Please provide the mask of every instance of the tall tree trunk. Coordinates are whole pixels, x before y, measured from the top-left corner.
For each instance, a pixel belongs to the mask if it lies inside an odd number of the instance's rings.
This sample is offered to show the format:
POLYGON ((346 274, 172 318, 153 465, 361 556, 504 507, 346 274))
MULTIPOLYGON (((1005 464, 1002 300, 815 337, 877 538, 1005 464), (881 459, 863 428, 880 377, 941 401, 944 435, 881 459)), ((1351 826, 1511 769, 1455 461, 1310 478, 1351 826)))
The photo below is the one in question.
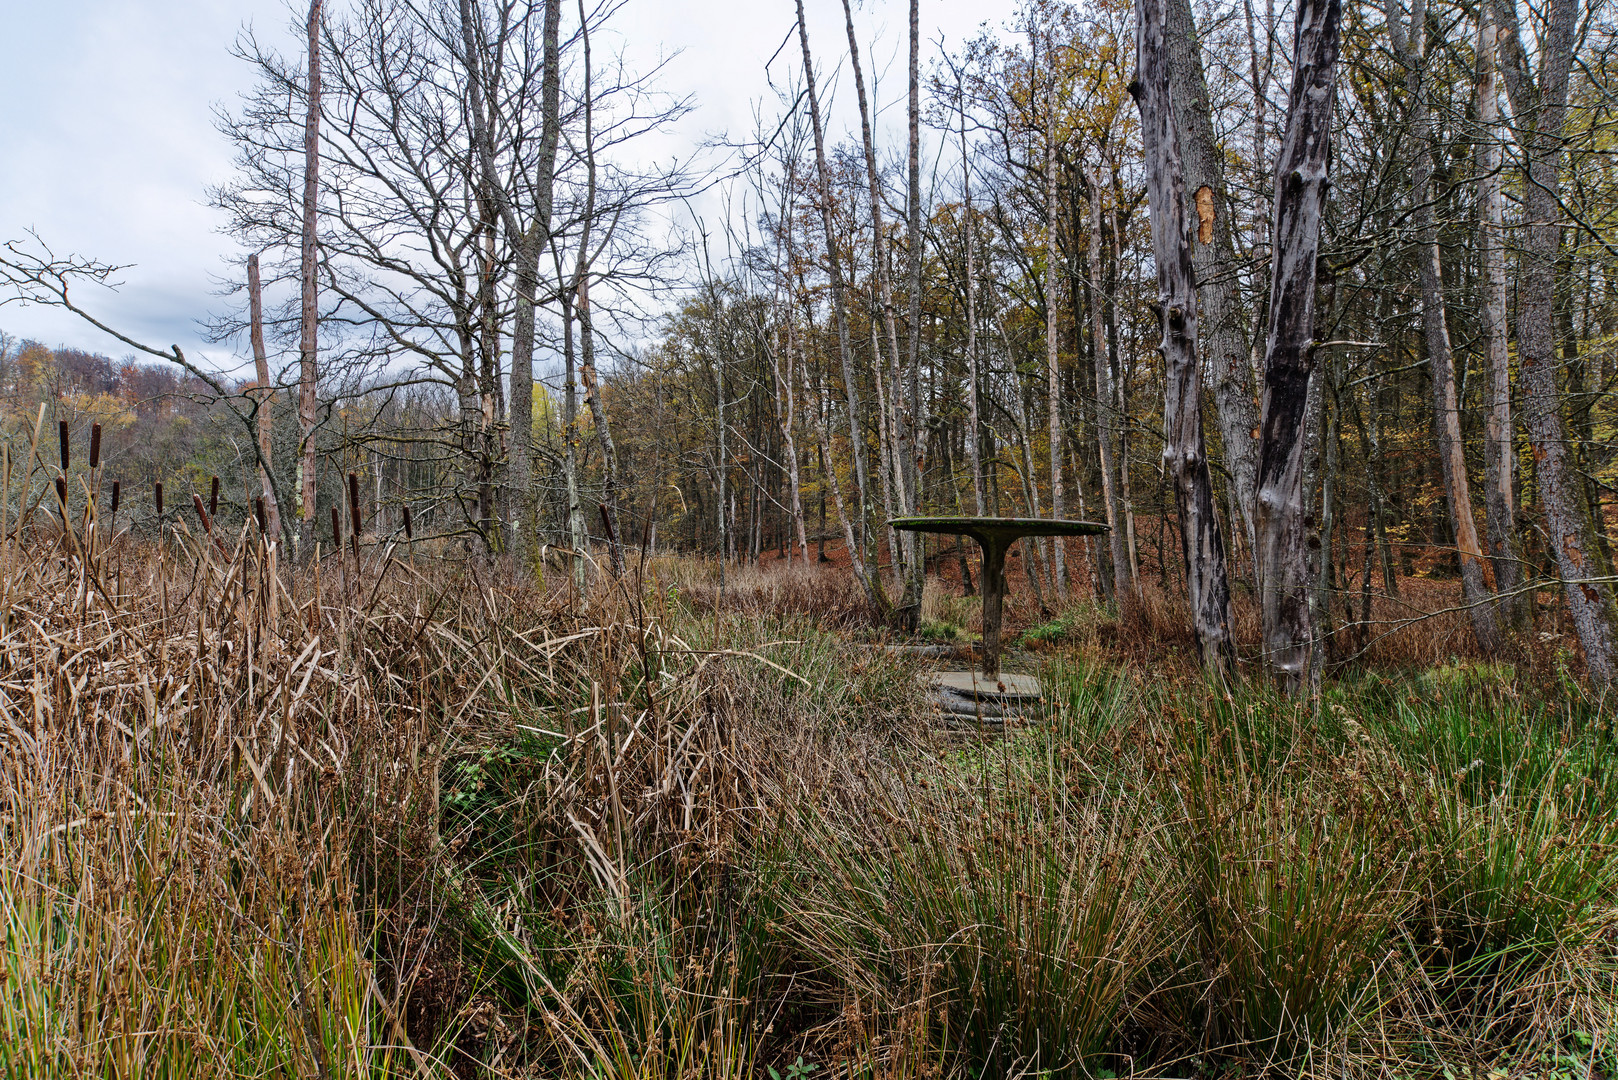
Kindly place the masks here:
POLYGON ((299 491, 300 497, 300 557, 311 557, 315 541, 317 486, 317 459, 315 433, 318 417, 318 377, 317 358, 318 336, 317 231, 319 168, 319 128, 321 104, 320 36, 323 0, 311 0, 307 23, 308 58, 300 260, 299 423, 300 435, 299 491))
POLYGON ((1528 611, 1524 596, 1516 595, 1524 576, 1519 554, 1515 515, 1513 444, 1507 315, 1508 292, 1504 240, 1503 164, 1496 77, 1497 31, 1490 2, 1479 4, 1477 46, 1477 114, 1480 133, 1477 155, 1480 228, 1479 249, 1484 294, 1481 315, 1487 360, 1489 405, 1485 421, 1485 492, 1487 545, 1494 572, 1500 616, 1508 626, 1522 627, 1528 611))
POLYGON ((718 349, 713 358, 713 371, 716 397, 715 420, 716 449, 717 520, 720 560, 720 585, 724 586, 728 563, 734 559, 734 493, 726 494, 729 490, 725 388, 723 364, 723 349, 718 349))
POLYGON ((603 496, 602 509, 608 524, 610 556, 614 574, 621 574, 625 566, 618 516, 618 494, 621 488, 617 453, 603 402, 595 363, 593 321, 589 298, 589 269, 587 264, 580 267, 577 289, 577 306, 580 329, 580 367, 586 402, 589 407, 598 445, 603 455, 603 496))
POLYGON ((1102 310, 1101 245, 1102 219, 1099 170, 1091 170, 1089 175, 1090 201, 1090 223, 1088 247, 1088 266, 1093 347, 1098 452, 1104 510, 1108 527, 1114 595, 1121 605, 1132 595, 1134 584, 1131 576, 1116 456, 1116 443, 1118 420, 1111 375, 1105 321, 1102 310))
MULTIPOLYGON (((579 481, 578 426, 576 359, 573 331, 574 315, 572 297, 564 295, 562 302, 564 369, 563 415, 562 420, 563 466, 569 541, 572 552, 572 567, 575 590, 582 597, 586 585, 588 536, 583 514, 579 481)), ((721 516, 724 490, 721 486, 721 516)))
MULTIPOLYGON (((775 410, 783 441, 789 486, 789 501, 791 520, 798 555, 808 565, 806 529, 801 494, 800 462, 795 432, 796 422, 795 361, 792 355, 793 333, 789 326, 787 337, 786 374, 782 375, 779 355, 772 349, 770 359, 772 376, 775 386, 775 410)), ((784 313, 790 324, 794 314, 789 303, 784 313)))
MULTIPOLYGON (((908 429, 912 435, 905 470, 908 486, 906 506, 914 513, 922 507, 925 446, 919 434, 922 428, 920 372, 921 368, 923 249, 920 142, 919 0, 909 0, 907 147, 907 250, 910 285, 908 320, 908 429)), ((909 571, 900 605, 905 627, 912 632, 919 627, 920 608, 925 579, 925 539, 921 534, 907 533, 906 538, 910 544, 909 571)))
MULTIPOLYGON (((885 507, 889 514, 908 515, 913 511, 914 482, 912 476, 917 444, 904 402, 904 387, 890 256, 882 210, 882 193, 877 167, 870 108, 849 0, 842 1, 860 119, 874 247, 873 270, 889 355, 886 412, 889 442, 887 447, 893 476, 892 502, 885 507)), ((902 628, 913 631, 919 621, 920 579, 913 566, 917 549, 917 535, 907 531, 889 539, 894 556, 895 571, 903 593, 893 613, 899 618, 902 628)), ((872 329, 874 379, 880 384, 884 377, 880 364, 874 360, 878 352, 874 319, 872 329)))
POLYGON ((1314 365, 1315 286, 1320 224, 1329 181, 1330 135, 1341 12, 1340 0, 1298 0, 1296 20, 1293 79, 1286 127, 1276 167, 1271 283, 1258 475, 1258 561, 1267 665, 1292 692, 1306 688, 1310 670, 1311 635, 1303 458, 1309 384, 1314 365))
POLYGON ((1259 35, 1255 25, 1252 0, 1243 0, 1244 15, 1249 49, 1250 75, 1253 93, 1253 108, 1254 164, 1257 170, 1264 170, 1267 154, 1267 132, 1266 128, 1267 98, 1271 67, 1269 42, 1273 23, 1273 0, 1267 4, 1268 19, 1265 26, 1264 35, 1266 44, 1264 56, 1261 61, 1258 43, 1259 35))
POLYGON ((1164 464, 1173 480, 1183 544, 1187 593, 1202 663, 1211 670, 1234 674, 1235 662, 1229 587, 1224 545, 1216 519, 1200 409, 1201 374, 1198 350, 1198 311, 1192 252, 1187 228, 1184 184, 1166 35, 1164 0, 1137 0, 1137 67, 1130 91, 1141 113, 1153 247, 1157 271, 1162 332, 1161 350, 1165 361, 1164 464))
MULTIPOLYGON (((846 288, 836 244, 835 224, 831 204, 831 180, 826 158, 824 132, 802 0, 797 0, 797 21, 817 166, 817 202, 822 222, 833 301, 832 305, 848 409, 848 425, 857 486, 856 505, 863 535, 868 482, 862 438, 859 429, 859 404, 846 308, 846 288)), ((873 572, 867 562, 867 553, 862 545, 849 548, 853 569, 871 601, 884 619, 891 607, 879 575, 873 572)))
POLYGON ((969 433, 965 441, 972 474, 975 514, 980 517, 986 514, 986 495, 981 453, 981 423, 979 407, 979 361, 977 345, 975 234, 971 188, 971 167, 966 134, 966 115, 965 96, 962 92, 961 99, 962 206, 962 227, 964 252, 966 325, 965 329, 966 383, 969 433))
POLYGON ((1493 0, 1495 17, 1501 28, 1501 66, 1524 159, 1524 214, 1527 235, 1519 264, 1517 331, 1525 426, 1533 448, 1537 486, 1570 617, 1583 648, 1591 680, 1604 685, 1614 678, 1612 593, 1607 582, 1594 577, 1598 564, 1591 521, 1568 460, 1569 447, 1556 375, 1555 311, 1557 260, 1561 245, 1560 173, 1570 74, 1577 29, 1578 0, 1551 0, 1539 50, 1540 68, 1537 86, 1530 78, 1515 7, 1505 0, 1493 0))
MULTIPOLYGON (((808 414, 811 433, 816 443, 822 478, 821 523, 821 547, 819 559, 824 562, 824 535, 825 531, 824 498, 825 488, 830 488, 838 521, 843 534, 847 551, 857 553, 855 530, 848 513, 831 454, 830 440, 818 406, 821 395, 817 392, 817 408, 808 414)), ((788 353, 798 353, 803 367, 803 384, 807 390, 810 385, 807 349, 794 347, 795 320, 788 319, 788 353)), ((861 572, 861 565, 856 558, 855 565, 857 574, 861 572)))
MULTIPOLYGON (((510 361, 510 432, 507 477, 511 493, 511 511, 516 519, 516 552, 523 565, 532 565, 535 553, 535 521, 532 482, 532 401, 535 318, 541 255, 551 242, 555 165, 560 136, 560 0, 545 0, 542 29, 544 61, 541 89, 541 142, 532 180, 527 186, 532 197, 531 219, 523 226, 512 194, 498 182, 490 109, 497 98, 485 84, 481 56, 484 44, 473 0, 461 0, 462 33, 468 79, 474 142, 482 178, 494 196, 508 237, 515 241, 515 312, 510 361)), ((503 50, 506 43, 503 31, 496 45, 503 50)))
MULTIPOLYGON (((1060 520, 1065 514, 1062 457, 1064 441, 1062 437, 1057 292, 1059 283, 1058 262, 1056 157, 1053 100, 1047 94, 1047 126, 1044 168, 1044 187, 1046 222, 1045 272, 1044 276, 1047 389, 1047 428, 1051 482, 1052 517, 1060 520)), ((1058 598, 1066 592, 1068 583, 1065 561, 1065 540, 1060 537, 1052 537, 1052 590, 1058 598)))
POLYGON ((1138 597, 1140 574, 1139 547, 1132 494, 1129 451, 1130 431, 1128 422, 1129 376, 1133 369, 1122 366, 1120 356, 1120 335, 1117 296, 1121 255, 1119 235, 1121 229, 1118 196, 1120 189, 1116 163, 1108 162, 1113 174, 1113 208, 1106 232, 1106 272, 1103 278, 1103 309, 1107 333, 1108 363, 1114 390, 1113 409, 1120 422, 1117 431, 1119 488, 1132 582, 1138 597))
POLYGON ((896 572, 902 579, 904 562, 894 530, 886 523, 896 516, 894 493, 896 489, 902 490, 902 455, 896 444, 895 430, 897 426, 895 398, 898 394, 897 387, 885 388, 882 366, 882 354, 874 311, 877 305, 873 303, 873 316, 868 320, 871 334, 871 371, 876 402, 878 444, 882 465, 878 470, 879 488, 884 518, 881 535, 885 538, 890 559, 896 572))
POLYGON ((592 62, 588 19, 583 0, 579 0, 580 33, 583 65, 583 148, 586 166, 586 197, 575 277, 578 315, 580 324, 580 361, 586 401, 590 409, 598 444, 603 456, 603 494, 602 511, 606 521, 611 562, 614 574, 621 574, 625 568, 618 504, 621 481, 618 458, 601 394, 595 362, 593 315, 589 299, 589 287, 591 271, 590 246, 597 202, 597 169, 594 148, 592 62))
POLYGON ((791 299, 790 260, 796 257, 791 223, 793 194, 797 189, 796 154, 789 159, 787 181, 782 189, 776 255, 777 265, 784 270, 787 297, 776 317, 786 322, 785 343, 786 371, 784 377, 781 370, 781 330, 779 322, 772 331, 771 337, 776 346, 770 353, 771 374, 775 389, 774 407, 786 452, 789 487, 791 523, 795 534, 798 553, 807 567, 808 561, 806 528, 801 489, 801 463, 796 437, 796 414, 797 406, 795 344, 795 309, 791 299))
POLYGON ((255 252, 247 260, 247 278, 249 297, 249 335, 255 363, 255 372, 258 388, 255 397, 259 466, 262 496, 265 507, 265 532, 267 537, 280 541, 284 539, 273 471, 273 436, 274 390, 271 384, 263 328, 262 299, 259 258, 255 252))
POLYGON ((1380 378, 1373 373, 1367 404, 1367 435, 1368 447, 1366 452, 1367 482, 1371 503, 1371 511, 1380 553, 1379 558, 1382 571, 1384 590, 1388 598, 1395 599, 1399 597, 1396 568, 1387 530, 1387 502, 1380 479, 1383 473, 1381 430, 1380 378))
POLYGON ((1255 480, 1258 457, 1258 418, 1248 360, 1249 344, 1237 291, 1237 268, 1224 172, 1224 152, 1217 142, 1190 0, 1165 0, 1167 68, 1181 143, 1183 186, 1190 201, 1187 209, 1197 224, 1191 252, 1199 307, 1199 344, 1213 380, 1213 397, 1223 445, 1223 454, 1250 545, 1255 539, 1255 480))
POLYGON ((1434 424, 1452 528, 1459 558, 1463 592, 1478 643, 1484 654, 1492 654, 1500 645, 1499 628, 1483 572, 1483 558, 1472 507, 1462 437, 1451 342, 1444 301, 1442 267, 1433 191, 1434 155, 1432 125, 1422 76, 1426 53, 1427 0, 1413 0, 1408 36, 1395 0, 1388 0, 1387 19, 1395 52, 1404 67, 1413 150, 1412 180, 1424 334, 1432 377, 1434 400, 1434 424))

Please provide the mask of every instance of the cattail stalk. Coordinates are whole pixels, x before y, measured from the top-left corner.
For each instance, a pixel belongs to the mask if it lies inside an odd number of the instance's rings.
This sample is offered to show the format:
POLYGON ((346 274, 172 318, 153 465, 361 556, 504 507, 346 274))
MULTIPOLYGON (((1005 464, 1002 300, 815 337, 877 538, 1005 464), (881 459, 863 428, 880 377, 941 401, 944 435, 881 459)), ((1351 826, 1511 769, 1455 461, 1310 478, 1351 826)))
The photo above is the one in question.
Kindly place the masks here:
POLYGON ((348 475, 349 499, 351 523, 351 543, 357 574, 359 573, 360 566, 359 540, 361 529, 361 516, 359 498, 357 474, 351 471, 348 475))

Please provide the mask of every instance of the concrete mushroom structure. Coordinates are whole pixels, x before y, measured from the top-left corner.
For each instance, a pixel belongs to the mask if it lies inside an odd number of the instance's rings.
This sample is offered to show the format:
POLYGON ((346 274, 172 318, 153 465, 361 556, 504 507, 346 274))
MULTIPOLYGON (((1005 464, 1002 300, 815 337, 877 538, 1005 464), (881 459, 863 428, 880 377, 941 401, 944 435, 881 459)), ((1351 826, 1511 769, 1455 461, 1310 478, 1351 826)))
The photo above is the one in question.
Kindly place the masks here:
POLYGON ((931 516, 894 518, 889 523, 892 528, 908 531, 971 536, 979 543, 982 552, 983 650, 982 673, 984 680, 992 684, 999 680, 1002 610, 1005 588, 1004 564, 1007 551, 1014 542, 1026 536, 1079 536, 1103 534, 1109 529, 1105 524, 1062 519, 931 516))

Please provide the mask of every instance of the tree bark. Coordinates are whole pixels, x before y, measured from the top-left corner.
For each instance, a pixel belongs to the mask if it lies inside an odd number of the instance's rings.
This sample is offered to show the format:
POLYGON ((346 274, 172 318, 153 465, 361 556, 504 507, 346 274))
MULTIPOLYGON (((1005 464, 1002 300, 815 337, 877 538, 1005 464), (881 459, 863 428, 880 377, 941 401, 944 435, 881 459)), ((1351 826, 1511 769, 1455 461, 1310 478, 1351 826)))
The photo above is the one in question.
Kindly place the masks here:
MULTIPOLYGON (((859 404, 846 309, 846 288, 836 244, 831 202, 831 181, 826 158, 824 134, 802 0, 797 0, 797 21, 817 165, 817 201, 823 228, 833 300, 832 304, 848 410, 848 425, 857 486, 856 507, 863 532, 868 479, 859 425, 859 404)), ((863 545, 849 548, 854 571, 871 601, 884 619, 891 607, 880 578, 868 565, 863 545)))
POLYGON ((1250 546, 1255 540, 1255 480, 1258 457, 1258 416, 1248 360, 1249 344, 1237 291, 1237 270, 1224 169, 1224 153, 1217 141, 1190 0, 1165 0, 1167 67, 1181 141, 1184 187, 1190 202, 1187 208, 1197 222, 1192 257, 1200 316, 1199 343, 1213 381, 1213 398, 1223 446, 1223 453, 1250 546))
POLYGON ((593 320, 589 298, 589 269, 587 263, 580 268, 577 289, 577 308, 580 327, 580 367, 586 402, 590 410, 598 444, 603 456, 603 508, 608 524, 608 538, 611 562, 614 574, 622 574, 625 564, 618 515, 618 496, 620 485, 617 451, 611 435, 608 418, 601 395, 594 357, 594 341, 593 320))
POLYGON ((299 480, 302 558, 308 558, 314 551, 317 490, 317 462, 315 433, 318 417, 317 327, 318 323, 317 237, 319 165, 320 79, 320 36, 323 0, 311 0, 307 23, 308 72, 304 146, 304 172, 300 256, 299 411, 300 435, 299 480))
POLYGON ((1442 267, 1432 181, 1434 170, 1433 131, 1422 74, 1426 51, 1426 0, 1413 0, 1408 36, 1395 0, 1388 0, 1387 19, 1395 52, 1404 67, 1412 147, 1412 180, 1424 333, 1432 379, 1434 402, 1434 424, 1452 528, 1460 564, 1463 596, 1480 649, 1487 655, 1498 650, 1501 636, 1483 571, 1483 557, 1472 508, 1456 390, 1452 347, 1444 301, 1442 267))
MULTIPOLYGON (((577 594, 582 597, 586 584, 588 535, 583 514, 578 473, 578 424, 576 358, 573 336, 574 311, 572 297, 564 295, 562 302, 564 369, 564 386, 562 423, 563 465, 569 540, 572 551, 573 581, 577 594)), ((721 527, 723 523, 723 488, 721 484, 721 527)))
POLYGON ((1511 406, 1507 312, 1508 299, 1504 236, 1503 162, 1496 77, 1497 31, 1490 2, 1479 5, 1477 46, 1477 113, 1480 136, 1477 155, 1480 228, 1479 251, 1483 281, 1482 327, 1487 359, 1489 405, 1485 421, 1485 496, 1487 545, 1494 572, 1499 614, 1508 626, 1521 628, 1528 610, 1523 596, 1516 594, 1523 581, 1515 517, 1513 427, 1511 406))
MULTIPOLYGON (((786 376, 782 375, 779 357, 773 349, 770 357, 772 377, 775 383, 775 411, 785 450, 785 460, 789 486, 789 503, 791 520, 798 554, 807 566, 807 539, 802 503, 799 455, 795 433, 796 419, 796 396, 794 382, 795 361, 791 354, 792 334, 789 328, 787 337, 786 376)), ((794 317, 789 304, 784 315, 789 322, 794 317)))
POLYGON ((534 515, 532 492, 532 416, 533 358, 540 257, 551 241, 555 164, 560 136, 560 0, 545 0, 542 29, 544 63, 541 90, 541 140, 533 178, 531 219, 524 227, 519 218, 513 194, 499 184, 496 172, 491 116, 484 105, 494 100, 485 84, 480 60, 482 43, 477 35, 473 0, 461 0, 462 29, 475 148, 484 182, 494 194, 508 237, 516 242, 515 311, 510 363, 510 432, 507 473, 516 525, 516 552, 523 565, 531 564, 535 556, 534 515))
POLYGON ((1589 675, 1597 684, 1609 684, 1614 676, 1613 635, 1613 597, 1608 583, 1595 577, 1597 565, 1592 524, 1568 460, 1569 448, 1556 376, 1555 307, 1558 257, 1561 245, 1560 175, 1571 65, 1577 29, 1578 0, 1551 0, 1539 53, 1541 59, 1537 85, 1530 78, 1515 7, 1504 0, 1493 0, 1494 14, 1500 26, 1501 66, 1524 160, 1524 216, 1527 235, 1519 262, 1517 332, 1525 428, 1531 443, 1546 530, 1564 586, 1566 605, 1582 646, 1589 675))
POLYGON ((263 328, 262 301, 259 258, 255 252, 247 260, 247 280, 249 296, 249 335, 255 363, 255 372, 258 388, 254 398, 257 411, 256 420, 261 488, 265 509, 265 535, 278 541, 283 539, 282 524, 273 475, 273 426, 274 390, 271 384, 263 328))
MULTIPOLYGON (((889 355, 885 412, 888 429, 888 453, 893 479, 891 515, 905 516, 912 512, 914 492, 913 464, 917 446, 909 411, 904 405, 904 387, 889 250, 886 236, 869 103, 849 0, 843 0, 847 37, 859 111, 874 246, 873 271, 889 355)), ((889 539, 897 576, 901 583, 902 595, 894 611, 904 629, 914 632, 919 619, 920 577, 914 568, 917 539, 913 533, 905 532, 889 539)), ((875 362, 877 341, 874 320, 872 328, 874 379, 880 382, 884 377, 880 364, 875 362)))
POLYGON ((1101 305, 1102 218, 1099 169, 1089 173, 1090 203, 1090 232, 1088 244, 1088 266, 1094 366, 1098 455, 1112 566, 1114 596, 1121 605, 1133 595, 1134 583, 1131 577, 1116 456, 1117 412, 1115 408, 1105 322, 1101 305))
MULTIPOLYGON (((923 260, 925 239, 922 227, 920 136, 920 45, 919 0, 910 0, 908 37, 907 194, 907 251, 910 285, 908 320, 908 427, 911 437, 905 472, 908 484, 907 505, 913 513, 922 506, 925 446, 921 433, 923 423, 920 378, 921 361, 923 260)), ((913 631, 919 627, 920 608, 925 578, 925 542, 919 534, 909 534, 909 571, 900 605, 906 629, 913 631)))
POLYGON ((973 484, 975 514, 980 517, 986 514, 986 495, 981 456, 981 423, 979 407, 979 377, 977 337, 975 234, 971 188, 971 169, 966 132, 966 114, 965 95, 961 92, 961 141, 963 192, 962 199, 966 321, 965 336, 966 384, 969 432, 966 443, 973 484))
POLYGON ((583 66, 583 148, 586 166, 586 198, 575 278, 580 331, 580 361, 586 401, 590 409, 598 443, 603 455, 603 514, 606 520, 611 563, 614 575, 623 573, 625 566, 618 507, 621 484, 618 457, 601 395, 595 360, 593 314, 589 299, 591 264, 589 248, 596 212, 597 190, 597 170, 594 145, 592 65, 588 19, 583 0, 579 1, 580 32, 583 66))
POLYGON ((1165 467, 1173 480, 1184 551, 1186 587, 1202 662, 1209 669, 1234 675, 1235 661, 1229 587, 1224 545, 1214 513, 1214 504, 1200 412, 1201 372, 1198 351, 1198 312, 1192 251, 1186 225, 1184 181, 1170 75, 1164 0, 1137 0, 1137 68, 1130 90, 1141 113, 1153 247, 1157 269, 1165 373, 1164 448, 1165 467))
MULTIPOLYGON (((1062 519, 1065 513, 1062 456, 1064 441, 1062 437, 1057 290, 1059 286, 1058 263, 1056 155, 1055 141, 1053 95, 1047 95, 1047 125, 1044 170, 1046 230, 1044 289, 1045 303, 1045 341, 1047 378, 1047 429, 1053 518, 1062 519)), ((1060 537, 1052 537, 1052 585, 1054 594, 1059 598, 1068 588, 1064 540, 1060 537)))
POLYGON ((1303 460, 1309 383, 1313 369, 1316 269, 1320 224, 1329 180, 1330 134, 1341 11, 1340 0, 1300 0, 1297 8, 1293 76, 1286 127, 1276 167, 1271 284, 1265 366, 1265 384, 1257 480, 1258 556, 1266 663, 1291 692, 1305 689, 1310 671, 1311 634, 1303 460))

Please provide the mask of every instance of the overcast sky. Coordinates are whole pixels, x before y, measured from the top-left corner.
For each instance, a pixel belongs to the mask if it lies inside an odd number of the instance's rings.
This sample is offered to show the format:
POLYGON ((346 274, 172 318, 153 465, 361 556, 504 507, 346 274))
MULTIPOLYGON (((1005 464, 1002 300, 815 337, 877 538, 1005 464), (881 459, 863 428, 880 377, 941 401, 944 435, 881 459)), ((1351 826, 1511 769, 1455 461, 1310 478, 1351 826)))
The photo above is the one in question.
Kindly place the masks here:
MULTIPOLYGON (((235 357, 203 342, 196 322, 224 302, 215 294, 233 248, 206 202, 206 188, 229 178, 232 152, 213 125, 214 109, 233 106, 251 74, 228 50, 244 23, 296 50, 286 0, 0 0, 0 22, 8 48, 0 77, 0 240, 12 240, 35 228, 58 254, 75 253, 129 266, 120 291, 80 298, 131 336, 160 347, 173 343, 231 368, 235 357)), ((764 66, 794 26, 792 0, 630 0, 614 22, 634 55, 674 54, 663 83, 672 92, 691 95, 698 108, 659 149, 659 155, 694 147, 708 134, 750 130, 753 102, 769 95, 764 66)), ((878 43, 861 59, 886 71, 881 96, 901 124, 906 0, 867 0, 856 8, 857 24, 878 43)), ((1013 14, 1014 0, 923 0, 924 66, 941 34, 953 48, 982 27, 1002 28, 1013 14)), ((127 348, 60 311, 0 306, 0 332, 122 356, 127 348)), ((839 0, 808 0, 811 40, 824 70, 847 50, 839 0)), ((775 62, 780 75, 796 57, 795 41, 775 62)), ((851 84, 837 102, 843 118, 853 109, 851 84)))

